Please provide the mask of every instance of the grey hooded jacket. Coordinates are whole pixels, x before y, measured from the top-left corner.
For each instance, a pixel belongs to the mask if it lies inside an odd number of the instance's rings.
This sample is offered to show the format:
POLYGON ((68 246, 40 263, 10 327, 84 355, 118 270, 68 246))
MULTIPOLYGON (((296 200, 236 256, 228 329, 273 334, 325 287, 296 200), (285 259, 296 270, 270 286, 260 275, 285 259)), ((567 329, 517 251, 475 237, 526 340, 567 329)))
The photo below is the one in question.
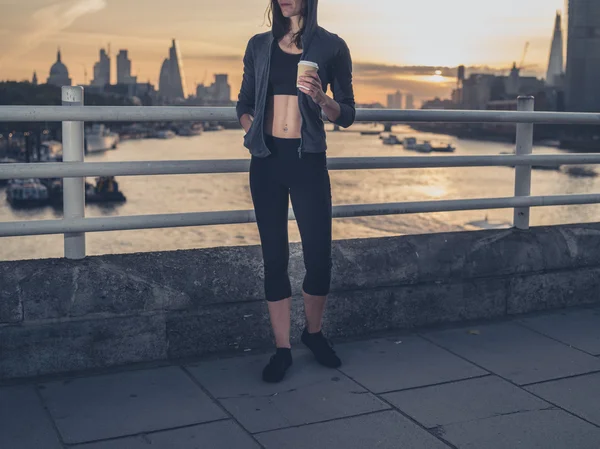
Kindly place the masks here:
MULTIPOLYGON (((303 52, 300 59, 317 63, 319 67, 319 75, 325 92, 330 84, 334 99, 340 104, 341 114, 333 123, 345 128, 349 127, 355 120, 355 103, 352 82, 352 62, 348 47, 342 38, 318 26, 317 19, 318 0, 307 0, 307 18, 302 38, 303 52)), ((244 144, 255 157, 266 157, 271 154, 265 143, 263 132, 272 46, 277 44, 271 31, 253 36, 248 43, 244 58, 244 74, 236 108, 238 120, 245 114, 249 114, 255 118, 248 132, 244 137, 244 144)), ((304 152, 317 153, 327 151, 326 136, 320 108, 309 96, 298 90, 299 107, 302 119, 301 134, 301 143, 298 149, 299 157, 304 152)))

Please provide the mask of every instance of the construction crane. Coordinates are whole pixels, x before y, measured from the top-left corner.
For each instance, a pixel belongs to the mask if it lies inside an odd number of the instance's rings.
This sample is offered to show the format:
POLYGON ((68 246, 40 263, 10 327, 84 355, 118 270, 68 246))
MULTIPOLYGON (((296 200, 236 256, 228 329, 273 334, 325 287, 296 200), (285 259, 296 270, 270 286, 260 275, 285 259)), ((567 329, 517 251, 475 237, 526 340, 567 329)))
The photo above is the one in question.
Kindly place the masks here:
POLYGON ((521 60, 520 59, 520 63, 518 67, 520 69, 524 68, 524 64, 525 60, 528 50, 530 44, 528 40, 525 44, 521 60))
POLYGON ((513 64, 513 65, 512 69, 508 69, 509 72, 516 69, 518 71, 522 71, 520 70, 525 69, 528 67, 532 67, 532 65, 524 65, 527 54, 529 48, 530 42, 526 42, 523 51, 521 59, 518 66, 516 60, 513 64))

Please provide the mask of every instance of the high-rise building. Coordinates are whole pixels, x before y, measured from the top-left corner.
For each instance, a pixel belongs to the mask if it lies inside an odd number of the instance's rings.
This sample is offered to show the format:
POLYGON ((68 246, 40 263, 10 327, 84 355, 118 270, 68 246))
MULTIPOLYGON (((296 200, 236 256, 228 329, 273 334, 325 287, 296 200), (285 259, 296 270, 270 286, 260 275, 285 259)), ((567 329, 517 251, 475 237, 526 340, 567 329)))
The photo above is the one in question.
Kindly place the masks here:
POLYGON ((215 74, 215 81, 209 86, 204 86, 204 84, 198 84, 196 91, 196 97, 200 104, 214 106, 225 106, 231 104, 231 87, 228 82, 228 74, 215 74))
POLYGON ((72 82, 69 77, 69 73, 67 68, 62 62, 61 52, 58 48, 57 55, 57 60, 51 67, 49 76, 47 80, 47 84, 49 84, 61 87, 64 86, 71 86, 72 82))
POLYGON ((400 91, 396 91, 396 92, 387 96, 387 107, 390 109, 402 109, 402 94, 400 91))
POLYGON ((128 50, 120 50, 120 51, 117 57, 117 84, 124 85, 130 85, 137 84, 137 77, 133 77, 131 74, 131 61, 128 57, 128 50))
POLYGON ((551 46, 548 66, 546 80, 547 85, 552 86, 560 86, 564 69, 563 54, 562 20, 560 11, 556 13, 555 24, 551 46))
POLYGON ((161 97, 172 100, 177 99, 186 99, 186 89, 185 78, 183 68, 183 64, 179 48, 175 39, 173 39, 168 58, 163 63, 160 74, 159 83, 159 93, 161 97))
POLYGON ((38 81, 37 72, 34 71, 32 80, 32 84, 34 85, 38 85, 38 81))
POLYGON ((94 66, 94 78, 91 83, 92 86, 103 87, 111 84, 111 62, 110 57, 107 53, 105 49, 100 49, 99 60, 94 66))
POLYGON ((414 103, 414 97, 412 93, 408 93, 406 94, 405 103, 405 109, 413 109, 415 108, 414 103))
POLYGON ((216 99, 219 103, 229 103, 231 100, 231 88, 228 82, 228 74, 216 74, 215 77, 214 89, 215 89, 214 95, 216 99))
POLYGON ((600 68, 600 0, 569 0, 568 7, 568 27, 567 50, 566 84, 567 110, 579 112, 600 112, 600 84, 599 80, 600 68))

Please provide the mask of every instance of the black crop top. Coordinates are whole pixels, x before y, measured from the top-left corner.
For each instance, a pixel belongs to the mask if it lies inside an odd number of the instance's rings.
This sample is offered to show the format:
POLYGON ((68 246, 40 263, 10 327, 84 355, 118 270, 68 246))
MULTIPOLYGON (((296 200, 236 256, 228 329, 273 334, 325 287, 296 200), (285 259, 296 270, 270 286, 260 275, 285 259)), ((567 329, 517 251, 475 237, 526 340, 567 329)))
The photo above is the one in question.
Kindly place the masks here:
POLYGON ((276 41, 273 46, 274 48, 271 59, 268 88, 267 93, 268 96, 281 95, 288 95, 297 96, 297 78, 298 64, 302 54, 290 54, 283 51, 276 41))

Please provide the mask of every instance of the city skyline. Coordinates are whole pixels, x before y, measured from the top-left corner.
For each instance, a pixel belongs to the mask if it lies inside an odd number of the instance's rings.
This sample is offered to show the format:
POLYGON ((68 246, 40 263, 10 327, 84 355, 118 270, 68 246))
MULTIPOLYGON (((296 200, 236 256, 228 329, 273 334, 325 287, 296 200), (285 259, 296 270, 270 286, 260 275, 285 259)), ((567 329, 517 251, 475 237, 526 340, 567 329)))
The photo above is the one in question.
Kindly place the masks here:
MULTIPOLYGON (((113 62, 120 49, 127 49, 132 63, 132 75, 158 86, 158 77, 165 50, 173 37, 179 41, 187 76, 186 93, 190 94, 213 73, 229 73, 233 90, 237 90, 241 77, 241 59, 246 42, 251 35, 268 29, 262 25, 265 0, 245 0, 234 12, 216 0, 203 1, 173 0, 168 3, 148 0, 142 9, 135 0, 70 0, 66 1, 30 0, 27 5, 14 1, 0 2, 0 16, 5 22, 0 33, 12 35, 12 41, 3 38, 0 50, 0 79, 30 79, 34 71, 44 80, 60 46, 73 83, 82 84, 91 80, 99 49, 111 44, 113 62), (84 69, 89 76, 84 80, 84 69)), ((508 71, 513 61, 519 61, 525 42, 531 42, 525 64, 532 73, 545 76, 556 10, 564 8, 564 0, 508 0, 483 12, 475 0, 457 0, 453 2, 435 2, 436 17, 430 15, 431 6, 386 2, 387 6, 373 10, 362 0, 326 0, 320 4, 320 23, 345 38, 351 48, 354 62, 357 100, 362 102, 377 101, 384 102, 387 94, 397 89, 413 92, 416 98, 448 94, 455 79, 421 73, 403 66, 487 66, 508 71), (365 19, 358 24, 356 16, 365 19)))

